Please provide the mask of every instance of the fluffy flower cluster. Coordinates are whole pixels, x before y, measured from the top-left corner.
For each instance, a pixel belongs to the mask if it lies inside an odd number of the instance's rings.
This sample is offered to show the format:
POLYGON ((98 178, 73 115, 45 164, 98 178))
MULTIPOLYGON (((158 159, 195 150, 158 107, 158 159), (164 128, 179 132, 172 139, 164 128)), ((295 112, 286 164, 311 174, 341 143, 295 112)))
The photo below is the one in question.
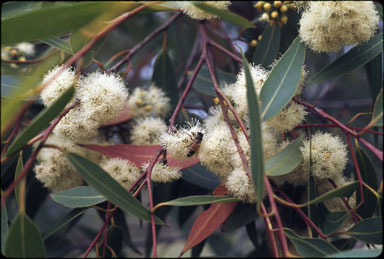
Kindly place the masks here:
POLYGON ((141 169, 130 162, 129 161, 118 158, 106 158, 100 163, 100 167, 106 171, 109 175, 122 185, 125 189, 129 190, 129 189, 134 182, 140 175, 141 173, 141 169))
POLYGON ((132 144, 137 145, 160 145, 160 134, 166 131, 167 127, 165 123, 162 119, 155 117, 148 117, 146 118, 141 118, 137 119, 136 123, 133 127, 130 138, 132 144))
MULTIPOLYGON (((224 120, 224 116, 218 105, 210 109, 210 113, 205 122, 207 132, 201 144, 199 154, 200 162, 218 176, 231 194, 243 200, 251 203, 255 203, 255 196, 252 183, 243 169, 242 162, 227 124, 224 120)), ((302 106, 291 101, 279 114, 262 124, 262 131, 264 159, 267 160, 273 156, 280 149, 276 135, 282 132, 291 130, 303 121, 306 113, 302 106)), ((249 134, 249 127, 247 93, 245 74, 243 69, 237 76, 237 81, 233 84, 223 86, 222 91, 231 103, 242 121, 249 134)), ((250 65, 250 70, 254 85, 255 92, 259 94, 270 72, 259 66, 250 65)), ((229 117, 236 133, 246 158, 250 163, 250 146, 243 133, 238 122, 233 115, 229 112, 229 117)), ((303 69, 299 85, 295 95, 300 95, 305 78, 307 74, 304 68, 303 69)), ((272 67, 275 66, 278 61, 275 61, 272 67)))
MULTIPOLYGON (((163 183, 172 182, 179 179, 182 175, 180 171, 179 172, 180 168, 174 168, 170 167, 167 163, 157 162, 154 166, 151 173, 151 180, 155 182, 159 182, 163 183)), ((147 163, 142 167, 144 171, 148 168, 149 164, 150 163, 147 163)))
POLYGON ((201 125, 199 121, 193 119, 191 123, 188 122, 187 126, 177 129, 170 133, 164 132, 160 135, 160 139, 161 145, 164 149, 166 149, 169 154, 176 159, 182 161, 189 159, 189 158, 198 154, 200 150, 196 150, 196 152, 190 156, 188 156, 192 146, 200 134, 205 135, 207 130, 201 125))
POLYGON ((147 89, 135 88, 133 92, 130 96, 128 100, 128 105, 130 109, 136 117, 158 116, 163 118, 169 112, 170 108, 170 98, 166 96, 164 92, 159 88, 154 85, 150 85, 147 89))
MULTIPOLYGON (((75 170, 62 152, 53 148, 42 148, 38 154, 37 159, 37 163, 34 168, 34 171, 37 179, 43 183, 46 188, 50 189, 51 192, 59 192, 64 190, 82 185, 83 181, 81 176, 75 170)), ((80 147, 67 139, 62 138, 56 135, 50 135, 45 144, 55 145, 68 152, 73 152, 85 157, 95 162, 99 161, 101 157, 97 152, 91 151, 80 147)), ((88 143, 93 143, 98 140, 95 139, 86 141, 88 143)))
MULTIPOLYGON (((197 20, 210 19, 216 18, 218 16, 206 12, 193 5, 193 2, 187 1, 177 1, 176 4, 177 8, 179 8, 183 10, 183 12, 192 18, 197 20)), ((219 9, 226 10, 228 9, 228 6, 232 3, 229 1, 200 1, 208 5, 219 9)))
POLYGON ((302 40, 308 47, 317 52, 332 52, 340 50, 345 45, 349 45, 358 44, 368 40, 373 36, 378 26, 379 18, 378 13, 372 1, 310 1, 305 4, 299 4, 300 10, 304 10, 300 22, 299 34, 302 40))
MULTIPOLYGON (((69 138, 73 141, 79 141, 96 136, 98 127, 104 123, 118 116, 127 100, 128 93, 122 78, 115 74, 109 74, 98 72, 94 72, 85 77, 81 77, 77 81, 75 73, 72 68, 68 68, 54 80, 42 91, 41 96, 43 103, 47 106, 51 104, 62 93, 72 85, 75 85, 76 91, 74 98, 76 98, 81 102, 76 107, 68 112, 54 129, 54 133, 63 137, 69 138)), ((57 72, 62 67, 54 67, 45 77, 43 82, 49 80, 51 76, 57 72)))

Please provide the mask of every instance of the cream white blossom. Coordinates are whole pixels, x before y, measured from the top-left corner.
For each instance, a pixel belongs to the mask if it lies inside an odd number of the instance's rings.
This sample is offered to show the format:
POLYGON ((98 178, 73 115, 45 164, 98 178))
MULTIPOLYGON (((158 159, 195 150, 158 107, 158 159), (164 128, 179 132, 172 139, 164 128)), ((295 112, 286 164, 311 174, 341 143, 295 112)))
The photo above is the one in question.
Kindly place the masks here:
POLYGON ((135 181, 140 175, 141 173, 141 169, 133 164, 127 160, 124 160, 120 158, 106 158, 100 163, 100 167, 105 170, 108 174, 124 187, 127 191, 135 181))
POLYGON ((167 127, 165 123, 161 118, 151 117, 145 118, 138 118, 132 129, 130 138, 132 144, 137 145, 156 145, 160 144, 160 134, 166 131, 167 127))
POLYGON ((147 89, 135 88, 129 98, 127 103, 134 116, 138 117, 157 116, 164 118, 170 109, 170 98, 166 96, 164 92, 159 88, 154 85, 150 85, 147 89))
POLYGON ((26 42, 22 42, 17 44, 16 44, 15 48, 17 48, 21 55, 22 54, 28 56, 33 56, 35 53, 35 48, 34 44, 33 44, 26 42))
POLYGON ((302 40, 308 47, 317 52, 332 52, 340 50, 343 46, 348 45, 358 44, 366 41, 372 37, 376 31, 378 27, 379 18, 378 13, 372 1, 309 1, 308 6, 303 13, 300 22, 299 34, 302 40))
MULTIPOLYGON (((217 16, 210 13, 204 11, 193 5, 193 2, 189 1, 176 1, 176 6, 181 9, 182 9, 184 13, 191 17, 191 18, 199 20, 216 18, 217 16)), ((226 10, 228 9, 228 6, 232 3, 229 1, 199 1, 197 2, 202 2, 206 4, 219 9, 226 10)))
MULTIPOLYGON (((181 161, 188 160, 190 157, 187 156, 190 150, 191 146, 194 142, 199 133, 203 134, 203 140, 206 133, 206 130, 201 124, 198 120, 192 120, 192 122, 188 122, 186 126, 179 129, 175 129, 172 133, 164 132, 160 135, 160 139, 161 145, 164 149, 166 149, 168 153, 176 159, 181 161)), ((197 150, 193 156, 195 156, 200 152, 197 150)))
POLYGON ((300 105, 293 101, 290 101, 290 103, 278 113, 278 114, 271 118, 267 120, 267 124, 278 132, 280 133, 291 130, 303 122, 307 113, 304 107, 305 106, 300 105))
MULTIPOLYGON (((160 162, 154 164, 154 166, 151 173, 151 180, 155 182, 159 182, 163 183, 172 182, 179 179, 182 175, 180 171, 180 168, 173 168, 168 165, 168 164, 160 162)), ((149 165, 149 162, 142 166, 143 170, 146 170, 149 165)))
MULTIPOLYGON (((323 179, 334 178, 343 174, 347 161, 347 151, 346 146, 341 140, 339 136, 333 136, 329 133, 322 133, 318 131, 311 137, 312 147, 311 153, 312 161, 312 176, 316 179, 323 179)), ((310 142, 308 139, 303 142, 304 146, 300 148, 303 156, 304 166, 305 168, 309 168, 310 152, 310 142)))

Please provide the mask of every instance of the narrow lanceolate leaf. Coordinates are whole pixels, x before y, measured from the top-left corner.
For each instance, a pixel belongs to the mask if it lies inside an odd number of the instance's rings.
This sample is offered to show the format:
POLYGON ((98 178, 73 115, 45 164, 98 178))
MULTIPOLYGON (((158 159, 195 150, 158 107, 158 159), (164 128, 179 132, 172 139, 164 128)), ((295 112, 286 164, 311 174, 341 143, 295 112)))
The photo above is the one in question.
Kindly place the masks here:
POLYGON ((84 213, 89 208, 85 207, 83 208, 77 208, 73 209, 66 215, 60 220, 48 231, 47 232, 43 239, 45 240, 61 229, 73 220, 75 219, 84 213))
POLYGON ((200 187, 210 190, 214 190, 220 183, 220 181, 218 177, 213 173, 208 170, 203 166, 201 164, 197 164, 187 168, 183 169, 182 172, 182 179, 190 183, 192 183, 200 187))
POLYGON ((5 156, 9 155, 23 147, 26 143, 47 127, 52 120, 57 117, 67 104, 71 100, 73 96, 75 91, 74 87, 71 87, 63 93, 54 103, 45 109, 36 116, 33 120, 16 138, 12 143, 6 153, 5 156))
POLYGON ((53 47, 57 49, 65 52, 72 55, 73 54, 74 54, 70 44, 67 40, 64 40, 59 37, 56 37, 52 36, 42 40, 42 41, 53 47))
POLYGON ((6 239, 5 254, 7 257, 18 258, 45 258, 46 256, 44 245, 40 231, 36 225, 27 215, 23 213, 19 213, 15 218, 12 224, 6 239))
POLYGON ((383 52, 382 52, 365 65, 366 70, 369 82, 370 92, 372 99, 375 100, 383 86, 383 62, 382 64, 383 56, 383 52))
POLYGON ((383 50, 383 33, 379 33, 366 42, 356 46, 329 65, 325 67, 317 74, 310 80, 310 84, 312 84, 327 80, 343 75, 356 69, 364 65, 381 53, 383 50))
POLYGON ((327 200, 338 197, 348 197, 352 195, 352 194, 356 189, 359 184, 358 180, 353 182, 348 184, 328 192, 304 204, 300 205, 300 207, 302 207, 307 206, 311 204, 315 204, 327 200))
POLYGON ((362 220, 346 232, 349 236, 350 235, 359 240, 367 243, 371 243, 381 245, 382 243, 382 238, 383 234, 382 229, 382 218, 381 217, 377 217, 373 218, 370 218, 362 220))
POLYGON ((1 209, 1 250, 2 254, 5 254, 5 251, 6 237, 8 233, 9 228, 8 225, 8 218, 5 204, 1 209))
POLYGON ((311 238, 299 236, 295 232, 290 229, 285 228, 284 230, 285 234, 289 240, 293 243, 296 248, 298 253, 304 257, 321 257, 325 256, 329 254, 336 254, 340 252, 339 250, 330 243, 320 238, 311 238))
MULTIPOLYGON (((96 164, 92 162, 81 156, 74 153, 67 153, 66 155, 68 159, 72 165, 81 175, 86 182, 91 185, 103 195, 108 200, 122 209, 136 216, 141 219, 145 220, 150 221, 150 212, 136 199, 129 193, 117 182, 107 173, 101 168, 96 164)), ((161 220, 156 217, 156 224, 164 224, 161 220)))
POLYGON ((286 147, 271 158, 266 162, 265 170, 265 174, 269 176, 276 176, 283 175, 289 173, 298 166, 301 160, 301 153, 299 148, 302 144, 302 138, 298 138, 295 140, 286 147))
POLYGON ((50 195, 53 200, 65 206, 74 208, 77 207, 86 207, 95 205, 102 202, 106 200, 104 196, 102 195, 96 190, 90 186, 80 186, 60 192, 56 193, 50 195))
POLYGON ((264 30, 263 35, 262 33, 262 38, 257 46, 253 57, 251 61, 257 65, 260 64, 266 69, 273 61, 277 54, 279 50, 280 42, 280 35, 281 33, 280 26, 277 24, 272 25, 268 24, 264 30))
MULTIPOLYGON (((25 179, 22 179, 19 184, 16 185, 15 190, 15 195, 16 201, 20 210, 20 189, 23 188, 24 188, 25 191, 25 179)), ((14 176, 15 180, 23 169, 23 163, 22 152, 20 152, 19 158, 17 164, 15 172, 15 178, 14 176)))
POLYGON ((152 81, 155 82, 156 86, 161 88, 171 99, 171 104, 174 109, 177 105, 178 101, 178 92, 175 73, 172 63, 166 51, 162 50, 157 57, 154 64, 154 68, 152 77, 152 81))
POLYGON ((321 203, 319 203, 318 209, 318 213, 322 216, 318 218, 320 219, 320 224, 321 225, 319 225, 324 234, 330 234, 335 232, 341 225, 345 219, 347 215, 347 211, 335 211, 333 212, 329 211, 325 205, 321 203))
POLYGON ((370 249, 364 248, 366 249, 355 249, 343 251, 339 253, 335 254, 330 254, 324 257, 333 258, 378 258, 381 253, 382 255, 382 248, 368 248, 370 249))
MULTIPOLYGON (((188 239, 182 251, 182 255, 184 253, 204 240, 214 232, 226 219, 231 213, 235 207, 237 203, 235 202, 231 202, 227 203, 223 203, 213 204, 208 209, 201 213, 194 223, 188 237, 188 239)), ((221 196, 227 193, 226 189, 221 185, 215 189, 213 193, 214 196, 221 196)))
POLYGON ((201 2, 193 2, 194 5, 200 9, 206 12, 210 13, 230 22, 237 25, 245 27, 255 27, 251 22, 244 18, 232 12, 219 9, 211 6, 200 1, 201 2))
POLYGON ((372 117, 372 121, 373 121, 375 126, 383 126, 383 87, 377 97, 374 108, 373 116, 372 117))
POLYGON ((269 76, 264 84, 260 93, 260 100, 262 104, 261 113, 261 117, 263 121, 267 120, 281 111, 288 103, 292 98, 297 89, 305 57, 305 47, 303 43, 301 43, 298 36, 271 71, 269 76))
MULTIPOLYGON (((377 178, 374 167, 372 162, 365 152, 356 144, 356 157, 362 179, 366 183, 375 191, 376 191, 378 187, 377 178)), ((377 198, 374 193, 373 193, 364 186, 363 185, 364 203, 357 209, 357 213, 364 218, 368 218, 372 216, 374 212, 377 205, 377 198)), ((360 204, 361 198, 360 188, 358 188, 356 194, 356 204, 360 204)), ((355 179, 357 179, 356 171, 354 171, 355 179)))
MULTIPOLYGON (((143 146, 123 144, 106 146, 89 144, 91 145, 80 145, 86 148, 99 152, 110 157, 116 157, 131 161, 133 163, 137 166, 141 166, 145 163, 153 159, 153 158, 161 148, 159 145, 147 145, 143 146)), ((169 166, 182 169, 190 167, 198 163, 199 161, 198 157, 191 158, 185 161, 179 161, 168 155, 167 154, 167 159, 169 166)))
POLYGON ((258 98, 254 88, 254 86, 250 72, 248 63, 243 53, 242 54, 243 64, 246 77, 247 95, 249 115, 251 151, 251 172, 252 180, 256 196, 256 200, 257 206, 260 206, 261 202, 264 192, 264 163, 262 142, 261 124, 258 101, 258 98))
POLYGON ((200 195, 197 195, 193 196, 189 196, 180 198, 165 202, 157 204, 156 207, 167 206, 190 206, 201 205, 218 203, 235 202, 241 201, 240 199, 229 196, 220 196, 200 195))

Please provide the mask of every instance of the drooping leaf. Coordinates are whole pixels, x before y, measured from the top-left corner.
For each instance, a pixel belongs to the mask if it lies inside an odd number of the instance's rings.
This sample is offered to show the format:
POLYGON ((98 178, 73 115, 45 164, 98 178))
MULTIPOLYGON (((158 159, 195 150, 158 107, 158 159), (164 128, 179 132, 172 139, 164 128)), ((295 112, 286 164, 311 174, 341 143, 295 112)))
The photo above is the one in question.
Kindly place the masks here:
MULTIPOLYGON (((161 147, 158 145, 147 145, 143 146, 123 144, 106 146, 89 144, 90 145, 81 145, 81 146, 101 153, 110 157, 118 157, 132 162, 137 166, 141 166, 145 163, 153 159, 161 147)), ((172 167, 177 167, 182 169, 187 168, 198 163, 199 159, 196 157, 189 159, 185 161, 180 161, 173 158, 167 155, 168 164, 172 167)))
POLYGON ((1 209, 1 250, 2 254, 5 254, 5 250, 6 238, 7 235, 9 230, 8 221, 8 217, 7 212, 5 204, 1 209))
POLYGON ((289 173, 298 166, 301 160, 301 153, 299 148, 302 144, 302 138, 298 138, 291 143, 281 151, 279 152, 267 161, 265 167, 265 174, 269 176, 276 176, 283 175, 289 173))
POLYGON ((190 196, 179 198, 165 202, 157 204, 156 206, 189 206, 202 205, 220 203, 236 202, 241 201, 240 199, 229 196, 221 196, 201 195, 196 195, 194 196, 190 196))
POLYGON ((372 99, 375 100, 377 97, 383 85, 383 61, 382 63, 383 57, 383 52, 382 52, 366 64, 365 68, 366 68, 367 73, 369 81, 370 91, 372 99))
POLYGON ((256 197, 256 202, 258 207, 260 206, 262 198, 264 194, 264 163, 262 141, 261 123, 259 110, 258 99, 257 95, 255 91, 253 81, 249 70, 249 66, 247 60, 242 52, 243 65, 245 73, 246 78, 247 96, 249 116, 250 134, 251 160, 251 173, 253 185, 255 191, 256 197))
POLYGON ((383 87, 376 99, 374 107, 374 111, 372 117, 372 121, 375 121, 375 126, 383 126, 383 87))
POLYGON ((220 181, 218 177, 200 164, 196 164, 188 168, 183 169, 182 172, 182 179, 186 181, 194 184, 198 186, 206 189, 211 190, 215 189, 220 183, 220 181))
MULTIPOLYGON (((361 176, 363 181, 369 185, 372 189, 376 191, 378 187, 377 178, 374 167, 371 160, 364 151, 357 144, 355 150, 357 162, 359 166, 361 176)), ((375 195, 363 185, 364 203, 357 209, 357 213, 364 218, 368 218, 372 216, 374 212, 377 205, 377 199, 375 195)), ((361 200, 361 195, 360 188, 358 188, 356 194, 356 204, 360 204, 361 200)), ((354 174, 357 180, 357 174, 355 169, 354 174)))
POLYGON ((383 33, 379 33, 366 42, 358 45, 353 48, 345 54, 338 58, 337 60, 325 67, 310 80, 309 84, 318 83, 325 80, 329 80, 336 77, 343 75, 356 69, 364 65, 381 53, 383 50, 383 33))
MULTIPOLYGON (((25 41, 30 41, 39 39, 43 39, 49 36, 55 36, 70 32, 72 30, 85 26, 99 16, 109 13, 109 20, 123 13, 138 7, 143 4, 132 2, 113 2, 109 3, 103 2, 74 2, 70 3, 60 3, 41 8, 36 8, 28 12, 21 12, 2 18, 2 44, 10 44, 25 41)), ((153 6, 148 8, 154 10, 157 8, 153 6)), ((163 7, 161 9, 168 9, 163 7)))
POLYGON ((365 219, 361 221, 348 230, 346 233, 359 240, 367 243, 371 243, 381 245, 382 243, 382 238, 383 234, 382 229, 382 218, 380 217, 373 217, 375 218, 371 218, 365 219))
POLYGON ((78 207, 87 207, 95 205, 102 202, 107 199, 96 190, 90 186, 80 186, 73 188, 61 192, 50 194, 51 198, 55 201, 67 207, 75 208, 78 207))
POLYGON ((341 253, 334 254, 330 254, 324 257, 333 258, 375 258, 379 257, 383 250, 380 248, 371 248, 369 249, 355 249, 339 252, 341 253))
MULTIPOLYGON (((107 235, 107 240, 106 244, 114 251, 116 257, 119 258, 121 257, 121 251, 123 238, 123 234, 121 229, 117 226, 116 225, 112 225, 108 230, 107 235)), ((112 258, 114 257, 111 253, 109 249, 106 249, 106 253, 104 258, 112 258)), ((101 256, 102 255, 103 247, 103 242, 102 244, 99 248, 99 252, 101 256)))
POLYGON ((239 203, 231 214, 224 223, 222 229, 224 232, 228 232, 233 231, 255 220, 258 216, 257 209, 256 211, 256 206, 253 204, 243 203, 239 203))
POLYGON ((287 105, 294 95, 298 86, 305 57, 305 47, 303 43, 301 43, 298 36, 273 68, 264 84, 260 93, 260 100, 262 104, 261 111, 261 117, 263 121, 265 121, 279 113, 287 105))
POLYGON ((340 227, 347 215, 347 211, 338 211, 332 212, 328 210, 326 206, 321 203, 319 203, 318 210, 321 215, 320 220, 321 218, 320 227, 321 229, 324 234, 329 234, 333 233, 340 227))
POLYGON ((154 64, 154 68, 152 77, 152 81, 166 93, 166 95, 170 97, 171 101, 171 105, 174 109, 176 107, 179 99, 177 85, 176 81, 176 77, 172 63, 166 51, 162 50, 158 55, 156 59, 154 64))
POLYGON ((8 2, 4 2, 1 9, 1 13, 2 19, 4 19, 10 17, 14 15, 18 15, 24 12, 29 12, 35 9, 40 9, 41 7, 41 2, 37 2, 29 1, 31 2, 23 1, 10 1, 8 2))
MULTIPOLYGON (((209 73, 209 72, 206 66, 202 66, 194 82, 192 87, 197 91, 201 93, 212 97, 216 96, 209 73)), ((229 73, 219 69, 216 70, 217 74, 217 79, 220 84, 224 82, 230 84, 236 82, 236 77, 233 75, 229 73)), ((194 71, 188 71, 187 73, 189 77, 190 78, 193 72, 194 71)))
POLYGON ((262 38, 258 44, 254 53, 252 60, 256 65, 261 64, 266 69, 273 61, 277 54, 279 50, 280 42, 280 35, 281 33, 280 26, 277 24, 272 25, 268 24, 264 30, 262 36, 262 38))
POLYGON ((67 40, 64 40, 59 37, 56 37, 52 36, 42 40, 42 41, 53 47, 57 49, 65 52, 72 55, 73 53, 74 55, 72 48, 70 44, 67 40))
MULTIPOLYGON (((228 203, 224 203, 212 204, 208 209, 201 213, 194 223, 188 237, 188 239, 182 251, 182 255, 184 253, 204 240, 214 232, 225 220, 231 213, 236 206, 236 202, 230 202, 228 203)), ((220 185, 214 190, 213 195, 216 196, 221 196, 227 193, 226 189, 220 185)))
MULTIPOLYGON (((150 212, 136 199, 107 173, 101 168, 96 164, 81 156, 74 153, 67 153, 66 155, 68 159, 72 165, 83 178, 85 181, 91 185, 103 195, 108 200, 122 209, 134 215, 143 220, 150 221, 150 212)), ((157 224, 164 224, 161 220, 156 217, 155 216, 155 220, 157 224)))
MULTIPOLYGON (((20 210, 20 188, 24 188, 25 190, 25 183, 26 185, 25 179, 24 179, 20 181, 19 184, 16 185, 15 190, 15 195, 16 201, 18 205, 18 206, 20 210), (21 186, 24 185, 24 187, 21 186)), ((23 161, 22 152, 20 152, 19 158, 17 164, 15 172, 15 179, 16 179, 23 169, 23 161)))
POLYGON ((219 9, 209 5, 201 1, 199 2, 193 2, 193 5, 204 11, 215 15, 234 24, 244 27, 256 27, 246 19, 232 12, 219 9))
POLYGON ((285 234, 289 240, 293 243, 297 250, 300 255, 304 257, 321 257, 325 256, 329 254, 336 254, 340 252, 339 250, 330 243, 320 238, 311 238, 299 236, 295 232, 290 229, 285 228, 284 230, 285 234))
POLYGON ((10 146, 5 154, 5 156, 9 155, 23 147, 26 143, 47 127, 52 120, 59 115, 62 110, 72 98, 75 91, 74 87, 71 87, 63 93, 54 103, 45 109, 37 115, 29 125, 20 132, 10 146))
POLYGON ((61 229, 73 220, 83 214, 85 211, 89 209, 90 208, 84 207, 82 208, 74 208, 53 226, 48 230, 43 239, 45 240, 61 229))
POLYGON ((45 258, 46 256, 45 249, 41 234, 37 226, 28 216, 23 213, 19 213, 15 218, 11 226, 6 239, 5 254, 7 257, 20 258, 45 258))
POLYGON ((257 231, 255 222, 251 222, 247 224, 246 227, 247 234, 251 241, 253 245, 256 249, 260 247, 259 243, 258 242, 257 231))

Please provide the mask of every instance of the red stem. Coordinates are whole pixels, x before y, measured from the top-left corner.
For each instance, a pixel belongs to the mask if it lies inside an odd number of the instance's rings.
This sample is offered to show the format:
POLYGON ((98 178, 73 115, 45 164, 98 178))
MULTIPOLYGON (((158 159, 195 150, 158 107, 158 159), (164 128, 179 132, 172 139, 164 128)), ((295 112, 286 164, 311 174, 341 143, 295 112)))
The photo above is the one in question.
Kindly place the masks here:
MULTIPOLYGON (((2 158, 7 149, 13 137, 16 133, 19 128, 19 127, 21 123, 21 118, 18 120, 17 120, 16 124, 8 138, 7 137, 6 143, 1 153, 1 156, 2 158)), ((21 112, 24 114, 25 111, 21 112)))
MULTIPOLYGON (((102 258, 105 258, 106 250, 107 243, 108 229, 106 228, 104 232, 104 240, 103 245, 102 258)), ((108 218, 109 213, 110 214, 109 210, 110 210, 111 203, 109 201, 107 204, 107 211, 105 216, 105 220, 109 219, 108 218)))
MULTIPOLYGON (((296 126, 296 128, 300 128, 315 127, 339 127, 338 125, 332 124, 304 124, 296 126)), ((382 136, 384 135, 383 132, 381 132, 370 130, 366 130, 367 132, 378 135, 382 136)), ((362 130, 362 128, 347 126, 345 127, 347 127, 354 130, 362 130)))
MULTIPOLYGON (((265 217, 263 217, 267 232, 273 254, 275 258, 278 258, 278 251, 276 241, 273 232, 271 231, 273 228, 270 218, 267 216, 265 217)), ((264 215, 268 215, 267 211, 263 203, 261 203, 261 208, 264 215)))

